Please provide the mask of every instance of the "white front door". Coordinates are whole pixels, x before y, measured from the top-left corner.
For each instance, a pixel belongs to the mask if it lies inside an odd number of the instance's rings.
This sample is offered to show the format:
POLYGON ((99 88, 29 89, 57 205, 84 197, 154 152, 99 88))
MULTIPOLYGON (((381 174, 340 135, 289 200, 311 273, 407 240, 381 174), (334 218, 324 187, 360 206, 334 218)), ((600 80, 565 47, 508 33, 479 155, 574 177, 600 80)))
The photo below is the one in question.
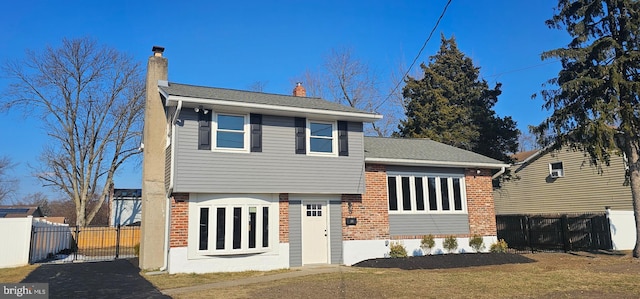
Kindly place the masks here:
POLYGON ((303 202, 302 207, 302 263, 307 264, 328 263, 328 244, 327 207, 326 202, 303 202))

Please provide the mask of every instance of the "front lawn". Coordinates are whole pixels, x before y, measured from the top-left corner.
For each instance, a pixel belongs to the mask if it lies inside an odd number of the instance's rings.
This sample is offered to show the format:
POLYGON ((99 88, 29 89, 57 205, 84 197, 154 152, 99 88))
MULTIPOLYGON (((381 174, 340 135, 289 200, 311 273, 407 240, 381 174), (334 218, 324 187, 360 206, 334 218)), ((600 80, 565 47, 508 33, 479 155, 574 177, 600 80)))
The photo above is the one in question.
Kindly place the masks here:
POLYGON ((389 268, 361 268, 351 267, 348 271, 285 279, 267 283, 253 284, 227 288, 217 288, 177 295, 173 298, 366 298, 559 298, 640 298, 640 262, 629 255, 616 255, 581 253, 574 254, 558 253, 524 254, 524 256, 535 261, 531 263, 511 264, 447 269, 413 270, 405 270, 389 268))

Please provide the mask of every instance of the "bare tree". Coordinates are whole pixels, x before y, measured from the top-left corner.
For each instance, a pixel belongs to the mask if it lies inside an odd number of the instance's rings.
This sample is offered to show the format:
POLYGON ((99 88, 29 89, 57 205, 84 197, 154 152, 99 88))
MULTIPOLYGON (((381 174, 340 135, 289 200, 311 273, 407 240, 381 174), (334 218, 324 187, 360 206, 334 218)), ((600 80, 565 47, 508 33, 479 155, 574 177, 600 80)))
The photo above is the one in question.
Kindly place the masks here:
POLYGON ((256 81, 254 82, 248 86, 248 89, 255 92, 264 92, 266 86, 268 82, 269 81, 256 81))
POLYGON ((0 203, 7 199, 14 190, 15 188, 16 180, 11 178, 7 174, 8 170, 10 170, 14 165, 8 157, 0 157, 0 203))
POLYGON ((47 185, 54 187, 73 200, 78 225, 85 226, 91 222, 107 196, 116 170, 129 158, 139 153, 138 148, 141 135, 144 92, 144 81, 140 65, 129 56, 109 47, 101 45, 89 38, 63 39, 61 47, 55 48, 50 46, 41 52, 27 51, 24 61, 7 62, 2 69, 13 81, 1 101, 3 108, 21 107, 42 122, 50 140, 41 156, 41 164, 36 176, 47 185), (87 205, 97 196, 97 204, 87 205))
POLYGON ((521 133, 518 138, 518 151, 520 152, 529 151, 537 149, 541 148, 540 147, 536 141, 536 136, 532 133, 528 132, 530 133, 521 132, 521 133))
POLYGON ((48 197, 44 193, 40 192, 32 193, 26 195, 20 200, 15 204, 21 205, 36 206, 40 207, 40 209, 45 216, 51 216, 52 209, 51 208, 48 197))
POLYGON ((391 109, 395 104, 380 87, 381 81, 376 73, 366 63, 354 56, 352 50, 348 48, 343 48, 338 50, 332 50, 324 59, 321 71, 316 72, 308 70, 296 78, 296 82, 303 82, 308 96, 325 98, 329 100, 362 110, 379 112, 385 116, 383 120, 372 124, 371 127, 365 127, 365 133, 381 136, 389 136, 397 122, 396 113, 391 109))

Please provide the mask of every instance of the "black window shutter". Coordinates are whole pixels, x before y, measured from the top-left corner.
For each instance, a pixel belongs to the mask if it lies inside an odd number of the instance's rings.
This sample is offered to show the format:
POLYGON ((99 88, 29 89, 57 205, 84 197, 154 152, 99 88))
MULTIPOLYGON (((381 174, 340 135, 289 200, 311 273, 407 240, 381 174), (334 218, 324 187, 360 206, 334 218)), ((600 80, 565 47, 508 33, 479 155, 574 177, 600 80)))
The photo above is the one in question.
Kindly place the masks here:
POLYGON ((204 113, 204 109, 200 109, 198 113, 198 150, 211 150, 211 139, 212 135, 211 130, 211 112, 206 114, 204 113))
POLYGON ((304 118, 297 118, 296 116, 295 121, 295 142, 296 154, 306 154, 306 119, 304 118))
POLYGON ((253 152, 262 152, 262 114, 250 114, 250 136, 251 140, 250 142, 251 146, 250 151, 253 152))
POLYGON ((338 121, 338 146, 339 156, 347 156, 349 155, 348 146, 348 123, 345 121, 338 121))

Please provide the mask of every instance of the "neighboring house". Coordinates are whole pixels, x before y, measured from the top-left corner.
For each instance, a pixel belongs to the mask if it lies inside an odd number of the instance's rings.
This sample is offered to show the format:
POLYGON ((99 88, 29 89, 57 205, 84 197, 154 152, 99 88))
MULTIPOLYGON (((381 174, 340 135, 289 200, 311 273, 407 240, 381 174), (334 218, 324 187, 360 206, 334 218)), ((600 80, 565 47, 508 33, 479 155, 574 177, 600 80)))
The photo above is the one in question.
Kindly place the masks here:
POLYGON ((440 249, 444 236, 458 236, 461 251, 470 250, 467 241, 471 235, 483 236, 487 245, 496 241, 496 232, 491 180, 508 166, 500 161, 425 139, 364 138, 363 123, 376 121, 383 116, 316 98, 307 98, 303 87, 298 83, 292 96, 195 86, 167 82, 167 61, 162 56, 162 48, 154 47, 155 55, 150 58, 147 79, 147 99, 145 115, 142 237, 140 263, 142 268, 159 268, 173 273, 266 270, 313 264, 351 264, 370 258, 383 257, 388 254, 390 241, 402 242, 411 255, 421 255, 419 244, 423 235, 434 234, 440 249))
POLYGON ((590 164, 588 156, 583 152, 563 148, 555 151, 543 150, 526 152, 516 155, 518 162, 509 168, 517 179, 506 182, 494 192, 496 215, 515 214, 604 213, 607 206, 614 210, 632 210, 631 192, 629 186, 625 184, 625 162, 621 156, 611 155, 610 166, 603 165, 601 174, 595 166, 590 164))
POLYGON ((635 221, 633 217, 633 208, 631 191, 625 180, 625 174, 626 164, 623 157, 616 155, 611 156, 609 166, 603 165, 601 171, 595 166, 590 163, 588 155, 581 151, 575 151, 564 147, 559 150, 541 150, 519 153, 514 157, 519 161, 509 168, 517 179, 505 182, 494 193, 496 215, 527 215, 607 213, 611 227, 611 233, 614 249, 625 250, 632 249, 635 243, 635 221))
POLYGON ((45 217, 41 210, 39 206, 14 205, 11 206, 0 206, 0 218, 23 218, 28 216, 37 217, 45 217))
POLYGON ((142 189, 113 189, 109 203, 110 203, 110 211, 111 217, 109 217, 109 226, 116 226, 135 225, 140 223, 141 219, 141 210, 142 204, 141 199, 142 189))

